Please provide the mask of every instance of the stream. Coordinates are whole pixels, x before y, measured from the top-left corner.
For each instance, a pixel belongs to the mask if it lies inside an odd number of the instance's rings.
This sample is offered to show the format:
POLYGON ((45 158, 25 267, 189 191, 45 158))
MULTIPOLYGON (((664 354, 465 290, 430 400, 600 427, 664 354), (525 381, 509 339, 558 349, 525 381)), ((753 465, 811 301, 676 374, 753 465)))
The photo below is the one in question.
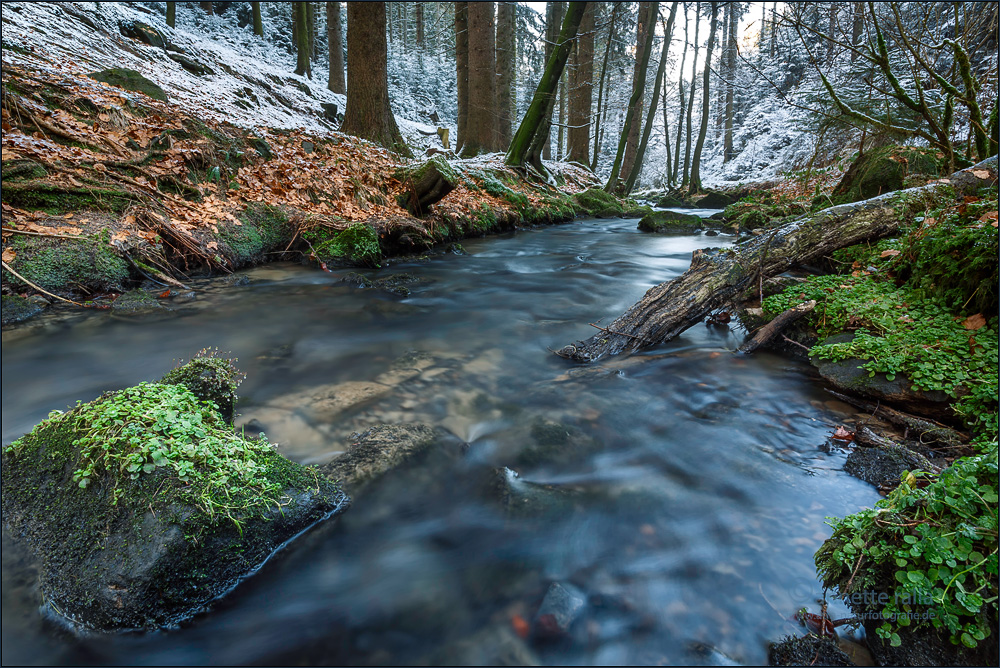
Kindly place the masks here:
MULTIPOLYGON (((766 664, 768 643, 802 630, 786 619, 802 606, 819 613, 813 553, 829 534, 824 517, 845 515, 877 501, 877 491, 841 471, 847 454, 824 446, 852 409, 827 396, 806 365, 765 353, 736 357, 743 330, 695 326, 673 341, 634 356, 578 368, 550 353, 605 326, 652 286, 685 271, 696 248, 732 244, 731 236, 658 236, 639 233, 634 220, 590 220, 463 242, 467 255, 442 252, 365 273, 377 278, 406 271, 416 277, 406 298, 341 282, 347 269, 328 273, 286 262, 249 269, 250 283, 239 287, 220 279, 194 281, 198 297, 164 315, 130 319, 90 310, 2 334, 2 441, 7 445, 55 409, 161 375, 205 346, 232 352, 248 379, 240 388, 239 424, 263 430, 287 457, 305 463, 325 463, 344 450, 352 435, 378 423, 425 422, 442 434, 429 450, 365 488, 348 513, 307 533, 209 610, 175 630, 77 638, 45 613, 27 550, 4 534, 2 556, 2 663, 47 665, 612 664, 766 664), (281 401, 311 388, 374 380, 401 358, 419 360, 420 373, 336 415, 281 401), (567 636, 545 641, 519 638, 553 583, 568 583, 581 592, 586 602, 567 636), (514 492, 538 496, 531 513, 504 506, 499 481, 514 492)), ((842 605, 831 604, 831 617, 848 616, 842 605)))

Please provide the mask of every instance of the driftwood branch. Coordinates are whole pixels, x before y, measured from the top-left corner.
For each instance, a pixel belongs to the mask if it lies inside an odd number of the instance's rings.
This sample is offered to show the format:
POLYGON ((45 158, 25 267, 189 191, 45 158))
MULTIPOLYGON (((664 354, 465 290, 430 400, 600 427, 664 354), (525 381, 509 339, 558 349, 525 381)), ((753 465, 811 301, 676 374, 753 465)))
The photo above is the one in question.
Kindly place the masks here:
POLYGON ((767 343, 798 319, 813 311, 816 305, 816 300, 809 300, 787 310, 759 329, 755 336, 738 348, 738 352, 746 354, 750 353, 767 343))
POLYGON ((922 212, 937 199, 948 195, 949 186, 961 193, 996 182, 998 160, 994 157, 928 185, 878 196, 864 201, 836 206, 803 216, 775 230, 773 234, 752 239, 728 249, 705 249, 694 251, 690 268, 679 277, 653 287, 634 305, 595 336, 560 349, 557 354, 573 361, 588 363, 609 355, 633 352, 668 341, 703 319, 709 312, 745 295, 755 293, 761 279, 765 280, 799 265, 808 264, 838 249, 893 234, 906 219, 922 212))

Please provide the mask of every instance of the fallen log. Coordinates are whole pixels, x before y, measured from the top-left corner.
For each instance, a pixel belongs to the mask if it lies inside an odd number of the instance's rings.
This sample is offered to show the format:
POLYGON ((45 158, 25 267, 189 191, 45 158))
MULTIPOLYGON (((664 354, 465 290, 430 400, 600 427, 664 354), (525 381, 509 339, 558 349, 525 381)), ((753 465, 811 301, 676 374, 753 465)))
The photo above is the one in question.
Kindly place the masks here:
POLYGON ((805 315, 813 311, 816 305, 816 300, 809 300, 787 310, 779 315, 759 329, 754 337, 740 346, 738 352, 748 354, 767 343, 790 325, 805 315))
POLYGON ((905 429, 909 438, 911 430, 914 437, 924 445, 931 443, 936 443, 948 448, 959 450, 966 454, 971 453, 971 449, 967 444, 971 436, 932 420, 912 415, 881 404, 827 389, 830 394, 839 399, 869 413, 875 417, 880 418, 905 429))
POLYGON ((997 160, 995 156, 972 167, 925 186, 884 194, 864 201, 836 206, 803 216, 773 231, 727 249, 701 249, 693 252, 691 268, 679 277, 651 288, 642 299, 598 334, 555 351, 560 357, 588 364, 605 356, 636 351, 668 341, 701 320, 711 311, 739 298, 756 294, 761 281, 799 265, 811 263, 840 248, 885 237, 895 233, 903 223, 933 204, 935 199, 997 183, 997 160))

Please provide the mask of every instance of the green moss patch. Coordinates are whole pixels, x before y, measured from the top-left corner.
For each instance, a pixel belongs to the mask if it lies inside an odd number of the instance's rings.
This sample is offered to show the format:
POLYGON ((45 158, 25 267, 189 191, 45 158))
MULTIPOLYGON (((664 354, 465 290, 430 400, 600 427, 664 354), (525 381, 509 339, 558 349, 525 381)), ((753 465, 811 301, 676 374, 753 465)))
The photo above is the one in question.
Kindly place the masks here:
POLYGON ((69 188, 38 181, 7 183, 5 180, 2 195, 3 202, 12 206, 28 210, 40 210, 55 216, 84 209, 108 211, 119 213, 137 201, 134 196, 124 191, 110 188, 84 187, 69 188))
POLYGON ((44 309, 39 305, 33 303, 18 295, 2 295, 2 322, 4 326, 18 323, 31 318, 40 313, 44 309))
POLYGON ((621 217, 625 215, 625 208, 619 199, 608 193, 601 188, 591 188, 573 196, 573 201, 586 214, 602 218, 621 217))
POLYGON ((870 151, 858 157, 846 171, 839 184, 833 189, 832 198, 837 203, 854 202, 904 188, 908 175, 924 175, 928 177, 938 177, 947 169, 943 159, 934 149, 899 146, 884 146, 870 151))
POLYGON ((89 74, 90 78, 130 91, 142 93, 151 98, 162 101, 167 101, 167 96, 164 90, 135 70, 124 68, 111 68, 89 74))
POLYGON ((241 225, 231 224, 220 226, 219 239, 224 245, 224 252, 234 266, 242 266, 259 263, 263 260, 266 253, 282 250, 291 241, 295 228, 288 222, 287 215, 278 207, 256 203, 248 206, 240 217, 241 225))
MULTIPOLYGON (((10 244, 17 254, 11 267, 29 281, 46 290, 64 293, 81 287, 92 291, 120 291, 129 279, 129 267, 125 260, 118 256, 109 243, 109 234, 105 234, 73 239, 17 236, 10 244)), ((8 272, 4 271, 4 279, 16 287, 26 289, 30 287, 8 272)))
POLYGON ((343 231, 332 233, 326 229, 321 229, 305 232, 302 236, 313 245, 313 253, 316 260, 324 264, 377 266, 381 259, 382 253, 378 235, 374 228, 364 223, 353 223, 343 231))

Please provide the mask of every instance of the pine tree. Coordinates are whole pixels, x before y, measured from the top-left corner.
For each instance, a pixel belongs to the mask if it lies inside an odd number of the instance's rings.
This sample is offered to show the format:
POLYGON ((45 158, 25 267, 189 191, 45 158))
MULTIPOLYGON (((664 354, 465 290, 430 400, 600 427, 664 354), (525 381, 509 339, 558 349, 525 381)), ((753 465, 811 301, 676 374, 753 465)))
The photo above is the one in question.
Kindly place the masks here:
POLYGON ((593 78, 594 34, 596 19, 597 3, 589 3, 579 27, 579 33, 574 45, 572 56, 573 67, 571 71, 570 97, 567 159, 585 165, 589 163, 593 78))
POLYGON ((327 30, 328 35, 329 69, 328 89, 335 93, 343 94, 346 90, 344 75, 343 47, 340 2, 326 2, 327 30))
POLYGON ((496 99, 494 2, 473 2, 468 5, 469 61, 468 65, 469 79, 468 115, 466 124, 467 132, 461 151, 462 157, 469 157, 494 150, 497 142, 494 114, 496 99))
POLYGON ((307 10, 305 2, 294 2, 294 15, 296 30, 297 64, 294 73, 298 75, 307 75, 311 80, 311 65, 309 55, 309 36, 307 10))
POLYGON ((711 2, 711 8, 712 12, 708 42, 706 48, 705 62, 703 76, 703 99, 701 127, 692 159, 691 172, 691 178, 688 191, 693 194, 701 191, 700 166, 700 160, 707 132, 710 112, 710 90, 711 58, 718 25, 718 2, 711 2))
POLYGON ((497 125, 498 131, 497 148, 502 150, 509 146, 513 131, 513 122, 516 115, 516 46, 515 42, 517 5, 513 2, 498 2, 496 30, 497 111, 497 125))

